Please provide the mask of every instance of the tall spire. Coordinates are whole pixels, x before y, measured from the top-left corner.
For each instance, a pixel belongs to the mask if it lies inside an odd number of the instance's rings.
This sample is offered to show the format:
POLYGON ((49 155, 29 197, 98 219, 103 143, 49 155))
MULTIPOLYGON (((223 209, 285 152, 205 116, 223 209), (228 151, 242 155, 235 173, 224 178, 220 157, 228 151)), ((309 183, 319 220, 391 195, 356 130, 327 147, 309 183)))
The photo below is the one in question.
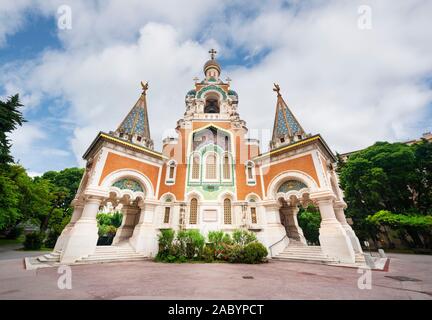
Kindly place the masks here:
POLYGON ((304 139, 306 136, 305 132, 298 121, 285 102, 280 92, 280 87, 278 84, 274 84, 273 92, 274 90, 277 94, 277 100, 276 109, 273 132, 272 138, 270 146, 273 149, 283 145, 289 144, 296 141, 304 139))
POLYGON ((116 130, 115 134, 122 138, 130 141, 134 143, 142 145, 151 149, 153 149, 153 141, 151 140, 149 123, 148 118, 147 106, 146 99, 146 93, 148 89, 148 82, 145 83, 141 82, 142 92, 138 100, 134 106, 127 115, 116 130))

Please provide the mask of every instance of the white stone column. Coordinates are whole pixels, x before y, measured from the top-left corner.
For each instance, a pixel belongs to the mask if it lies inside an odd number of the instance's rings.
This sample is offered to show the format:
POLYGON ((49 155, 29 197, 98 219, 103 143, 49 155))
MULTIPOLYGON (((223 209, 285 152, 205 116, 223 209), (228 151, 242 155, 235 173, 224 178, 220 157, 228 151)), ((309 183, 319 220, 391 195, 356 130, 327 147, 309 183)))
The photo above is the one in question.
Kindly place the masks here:
POLYGON ((76 221, 80 218, 84 207, 83 204, 78 204, 78 203, 74 205, 74 207, 70 222, 68 223, 62 231, 56 242, 54 249, 54 251, 58 251, 62 250, 65 244, 68 240, 69 239, 69 235, 74 226, 76 221))
POLYGON ((135 226, 132 237, 130 238, 129 242, 134 248, 138 252, 142 253, 149 257, 153 257, 157 255, 158 249, 158 233, 159 231, 155 221, 155 210, 158 203, 149 201, 144 201, 139 204, 141 210, 139 220, 137 225, 135 226))
POLYGON ((129 239, 132 235, 134 230, 137 214, 139 214, 140 210, 140 209, 134 206, 128 205, 124 205, 121 210, 123 215, 122 222, 121 226, 118 228, 115 236, 113 240, 112 244, 115 245, 121 242, 129 239))
POLYGON ((270 200, 262 203, 265 209, 266 222, 263 226, 263 231, 257 234, 258 239, 266 246, 269 251, 269 256, 274 256, 281 252, 281 251, 285 249, 289 242, 286 232, 285 227, 281 223, 279 210, 280 206, 276 200, 270 200))
POLYGON ((317 203, 321 216, 321 223, 319 231, 319 240, 323 253, 344 263, 355 263, 355 255, 353 247, 349 238, 345 230, 336 218, 333 207, 334 195, 329 192, 321 192, 317 194, 311 194, 310 198, 317 203))
POLYGON ((304 236, 303 231, 300 226, 299 226, 297 217, 298 215, 299 209, 297 205, 293 206, 283 207, 281 209, 282 214, 286 217, 286 221, 287 225, 285 227, 287 231, 287 233, 290 239, 293 239, 299 241, 304 244, 308 244, 304 236))
POLYGON ((345 230, 350 240, 354 250, 357 253, 363 253, 359 240, 354 231, 351 227, 347 222, 344 210, 346 208, 346 204, 345 203, 341 201, 337 201, 334 205, 334 209, 336 217, 336 218, 340 223, 345 230))
POLYGON ((97 244, 98 236, 98 230, 96 218, 102 199, 102 198, 94 196, 90 196, 86 199, 81 216, 75 223, 69 235, 68 241, 64 244, 64 248, 61 255, 61 263, 73 263, 78 259, 94 253, 97 244))

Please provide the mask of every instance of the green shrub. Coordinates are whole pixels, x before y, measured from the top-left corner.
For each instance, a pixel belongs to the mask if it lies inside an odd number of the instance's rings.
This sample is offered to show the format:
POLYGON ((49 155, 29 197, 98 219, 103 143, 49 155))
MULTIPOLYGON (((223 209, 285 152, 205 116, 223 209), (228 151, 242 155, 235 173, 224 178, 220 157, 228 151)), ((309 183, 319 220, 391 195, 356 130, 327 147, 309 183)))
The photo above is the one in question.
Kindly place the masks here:
POLYGON ((226 260, 231 263, 241 263, 244 259, 244 255, 243 251, 244 247, 238 244, 232 244, 234 245, 227 246, 226 260))
POLYGON ((172 250, 175 233, 174 230, 170 229, 162 229, 161 232, 158 237, 159 245, 159 250, 157 256, 158 260, 164 260, 169 255, 172 250))
POLYGON ((215 258, 215 252, 213 247, 206 245, 203 250, 202 255, 202 259, 207 262, 213 262, 215 258))
POLYGON ((203 248, 205 243, 205 239, 203 235, 197 230, 192 229, 192 230, 183 231, 179 231, 177 236, 177 240, 179 243, 182 251, 182 255, 185 255, 188 259, 198 258, 198 260, 201 256, 203 248))
POLYGON ((264 261, 265 258, 268 254, 266 247, 262 244, 258 242, 254 242, 247 244, 243 249, 243 258, 242 262, 250 264, 260 263, 264 261))
POLYGON ((244 246, 252 242, 258 241, 257 240, 255 233, 244 230, 238 229, 233 231, 233 236, 232 236, 234 244, 240 244, 238 245, 244 246))
POLYGON ((39 232, 33 232, 26 235, 24 243, 24 248, 27 250, 37 250, 41 248, 43 243, 44 237, 45 236, 43 233, 39 232))

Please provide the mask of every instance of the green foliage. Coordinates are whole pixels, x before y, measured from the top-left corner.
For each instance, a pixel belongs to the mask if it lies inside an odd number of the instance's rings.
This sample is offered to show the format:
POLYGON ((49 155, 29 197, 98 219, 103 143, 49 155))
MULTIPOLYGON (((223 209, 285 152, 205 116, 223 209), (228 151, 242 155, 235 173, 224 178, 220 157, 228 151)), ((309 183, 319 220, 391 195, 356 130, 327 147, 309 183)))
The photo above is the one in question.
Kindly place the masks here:
POLYGON ((111 225, 99 225, 98 228, 98 234, 100 237, 105 236, 110 237, 114 237, 116 233, 117 229, 117 228, 111 225))
POLYGON ((255 233, 246 230, 238 229, 233 231, 233 236, 232 234, 233 242, 242 246, 248 245, 247 244, 252 242, 257 241, 257 239, 255 233))
POLYGON ((0 230, 4 230, 9 226, 14 225, 19 218, 21 217, 21 213, 17 207, 19 202, 20 197, 18 188, 10 178, 1 174, 0 171, 0 230))
POLYGON ((268 252, 265 246, 258 242, 254 242, 247 244, 243 249, 243 255, 244 259, 243 262, 251 264, 262 263, 268 254, 268 252))
POLYGON ((319 213, 316 208, 312 207, 308 207, 306 210, 302 209, 301 210, 298 215, 298 221, 299 225, 303 231, 305 237, 309 242, 314 243, 319 243, 319 229, 321 221, 321 217, 319 213))
POLYGON ((44 238, 44 233, 38 232, 34 232, 27 234, 25 238, 24 245, 25 250, 39 250, 42 246, 44 238))
POLYGON ((116 212, 112 213, 101 213, 97 214, 97 221, 99 225, 111 225, 117 228, 121 225, 123 216, 121 212, 116 212))
POLYGON ((25 121, 19 108, 23 106, 19 100, 19 95, 17 94, 10 97, 5 101, 0 101, 0 166, 4 166, 14 161, 10 153, 11 144, 7 136, 25 121))
POLYGON ((267 250, 263 245, 256 241, 256 237, 249 232, 242 230, 237 230, 237 243, 234 244, 230 236, 222 231, 213 231, 208 234, 209 243, 205 244, 205 239, 198 230, 184 230, 178 231, 176 236, 172 229, 163 229, 159 236, 159 251, 156 257, 156 261, 171 262, 184 262, 192 260, 196 260, 208 262, 219 261, 226 261, 232 263, 262 263, 267 255, 267 250))
POLYGON ((405 228, 415 228, 421 230, 432 230, 432 216, 428 215, 427 216, 421 215, 409 215, 395 214, 389 211, 385 210, 381 210, 373 215, 366 218, 366 220, 372 223, 376 224, 387 225, 391 227, 396 229, 405 228))
MULTIPOLYGON (((379 225, 385 225, 391 228, 399 228, 403 223, 405 229, 419 246, 422 241, 415 233, 419 230, 412 217, 408 218, 401 216, 424 215, 432 215, 432 144, 425 140, 417 144, 409 145, 398 143, 378 142, 364 150, 352 154, 345 163, 339 159, 338 168, 341 186, 344 191, 345 199, 348 205, 347 216, 352 218, 358 236, 365 239, 370 238, 377 240, 376 235, 379 231, 379 225), (391 217, 392 213, 385 215, 387 223, 381 220, 381 224, 373 223, 374 219, 365 219, 369 216, 381 211, 396 212, 404 213, 399 217, 391 217), (414 224, 410 226, 405 225, 409 221, 414 224)), ((384 214, 376 216, 384 220, 384 214)))
POLYGON ((6 235, 6 239, 17 239, 23 234, 24 228, 21 226, 17 225, 8 230, 8 231, 6 235))

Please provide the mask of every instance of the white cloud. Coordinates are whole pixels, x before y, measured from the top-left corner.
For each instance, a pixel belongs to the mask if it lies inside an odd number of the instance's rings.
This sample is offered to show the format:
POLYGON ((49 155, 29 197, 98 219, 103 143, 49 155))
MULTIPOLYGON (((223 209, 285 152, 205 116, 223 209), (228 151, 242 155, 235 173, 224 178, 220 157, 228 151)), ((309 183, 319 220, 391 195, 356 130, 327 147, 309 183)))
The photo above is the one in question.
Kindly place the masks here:
MULTIPOLYGON (((321 133, 333 149, 342 152, 364 147, 378 140, 398 140, 416 137, 429 128, 417 128, 432 100, 431 92, 423 80, 432 73, 432 48, 430 22, 432 2, 416 1, 395 3, 388 1, 369 1, 372 8, 373 29, 362 31, 357 28, 357 9, 361 2, 344 3, 339 1, 306 3, 293 0, 287 5, 275 0, 269 5, 260 1, 249 2, 247 14, 238 9, 244 2, 213 2, 191 1, 178 6, 178 2, 159 3, 134 0, 125 5, 119 1, 107 1, 96 6, 79 0, 72 4, 73 30, 58 32, 66 50, 46 52, 39 60, 30 61, 19 69, 9 67, 0 79, 11 91, 22 87, 30 105, 37 106, 43 97, 58 97, 71 104, 66 120, 75 126, 70 142, 78 161, 98 132, 114 130, 138 98, 140 91, 139 84, 141 80, 149 80, 148 102, 152 136, 158 148, 161 144, 161 140, 184 113, 184 95, 193 86, 192 77, 202 75, 202 66, 208 57, 207 52, 210 46, 216 46, 224 57, 234 57, 241 49, 248 61, 255 59, 264 49, 270 53, 253 67, 232 66, 223 68, 224 77, 228 75, 233 79, 232 86, 240 95, 239 112, 252 129, 272 129, 276 98, 272 89, 273 81, 281 84, 283 96, 306 130, 312 133, 321 133)), ((39 2, 39 9, 46 14, 53 11, 60 1, 39 2)), ((268 142, 266 137, 262 142, 266 147, 268 142)))

